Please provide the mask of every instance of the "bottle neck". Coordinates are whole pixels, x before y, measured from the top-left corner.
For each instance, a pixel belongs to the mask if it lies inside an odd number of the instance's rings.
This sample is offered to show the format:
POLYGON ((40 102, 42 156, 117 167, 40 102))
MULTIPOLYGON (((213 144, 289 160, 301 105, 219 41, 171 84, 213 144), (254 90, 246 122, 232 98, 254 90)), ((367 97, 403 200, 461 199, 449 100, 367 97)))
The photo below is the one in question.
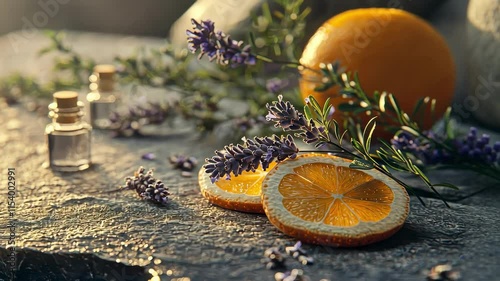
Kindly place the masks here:
POLYGON ((72 124, 79 123, 84 115, 83 107, 83 103, 78 102, 78 106, 71 108, 58 108, 56 103, 51 103, 49 106, 49 118, 51 118, 54 123, 66 124, 67 125, 72 124))

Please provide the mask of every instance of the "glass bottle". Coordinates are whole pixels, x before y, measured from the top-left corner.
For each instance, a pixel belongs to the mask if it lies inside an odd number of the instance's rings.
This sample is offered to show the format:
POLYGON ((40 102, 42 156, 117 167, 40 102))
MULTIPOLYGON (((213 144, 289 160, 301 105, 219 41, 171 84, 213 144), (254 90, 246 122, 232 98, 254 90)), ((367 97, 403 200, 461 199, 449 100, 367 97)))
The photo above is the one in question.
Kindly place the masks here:
POLYGON ((112 65, 105 65, 103 64, 94 66, 94 73, 89 78, 90 83, 89 87, 91 91, 87 95, 87 101, 89 102, 90 112, 90 122, 93 127, 101 129, 107 129, 110 125, 109 115, 115 108, 115 103, 119 95, 119 91, 115 90, 115 67, 112 65))
POLYGON ((91 132, 92 128, 89 124, 82 120, 84 113, 84 106, 82 102, 78 100, 78 93, 70 91, 61 91, 53 94, 54 102, 49 105, 49 117, 52 118, 52 122, 46 126, 45 133, 47 137, 49 156, 49 164, 52 169, 56 171, 70 172, 84 170, 90 167, 91 163, 91 132))

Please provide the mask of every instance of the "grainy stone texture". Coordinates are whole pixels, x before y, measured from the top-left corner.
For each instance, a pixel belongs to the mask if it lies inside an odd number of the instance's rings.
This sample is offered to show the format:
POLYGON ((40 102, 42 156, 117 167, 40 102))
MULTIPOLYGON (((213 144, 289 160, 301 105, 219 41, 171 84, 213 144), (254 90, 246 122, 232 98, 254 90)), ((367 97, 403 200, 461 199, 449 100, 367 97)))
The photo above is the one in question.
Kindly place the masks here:
MULTIPOLYGON (((89 170, 77 173, 58 173, 42 167, 48 156, 43 133, 48 119, 28 112, 22 107, 9 108, 2 104, 0 115, 1 180, 0 221, 0 280, 9 280, 6 244, 8 215, 6 201, 8 167, 15 168, 17 188, 16 207, 16 246, 18 254, 18 280, 146 280, 158 272, 162 280, 173 280, 180 277, 188 277, 192 280, 273 280, 275 271, 265 269, 260 260, 266 248, 280 244, 293 245, 296 240, 286 236, 269 223, 265 216, 235 212, 212 206, 200 195, 196 177, 185 178, 172 168, 167 158, 174 153, 190 154, 201 160, 212 155, 212 151, 224 145, 211 136, 200 138, 196 133, 184 129, 157 137, 124 139, 111 139, 106 132, 94 131, 92 151, 94 165, 89 170), (126 176, 132 175, 139 165, 155 169, 155 176, 164 181, 172 193, 170 206, 161 207, 140 200, 133 191, 117 191, 126 176), (142 160, 141 155, 148 152, 156 153, 156 161, 142 160)), ((416 198, 412 198, 410 215, 402 230, 387 240, 370 246, 354 249, 340 249, 310 245, 303 246, 315 259, 315 265, 302 266, 292 259, 287 260, 288 268, 302 268, 312 280, 425 280, 427 270, 438 264, 449 263, 462 274, 462 280, 498 280, 500 252, 500 191, 498 184, 470 173, 448 171, 432 174, 434 180, 454 182, 463 188, 459 193, 446 191, 449 196, 465 195, 485 187, 492 187, 473 197, 452 204, 448 210, 439 200, 425 199, 427 207, 423 207, 416 198)))

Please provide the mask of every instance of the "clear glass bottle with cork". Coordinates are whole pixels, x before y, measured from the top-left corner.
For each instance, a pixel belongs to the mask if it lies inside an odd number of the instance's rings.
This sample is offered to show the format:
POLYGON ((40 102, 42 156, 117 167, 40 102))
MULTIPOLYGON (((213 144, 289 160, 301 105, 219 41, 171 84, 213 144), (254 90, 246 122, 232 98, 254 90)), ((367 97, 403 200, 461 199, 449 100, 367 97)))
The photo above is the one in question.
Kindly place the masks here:
POLYGON ((110 124, 109 118, 110 114, 115 108, 115 104, 120 95, 119 91, 115 89, 115 75, 116 71, 113 65, 102 64, 94 66, 94 73, 89 78, 90 83, 89 87, 91 92, 87 94, 87 101, 89 102, 90 114, 90 123, 94 128, 105 129, 109 128, 110 124))
POLYGON ((53 94, 54 102, 49 105, 49 117, 52 118, 52 122, 46 126, 45 133, 47 137, 49 156, 49 166, 56 171, 71 172, 84 170, 90 167, 91 163, 91 132, 92 128, 89 124, 82 120, 84 113, 84 104, 78 100, 78 93, 71 91, 61 91, 53 94))

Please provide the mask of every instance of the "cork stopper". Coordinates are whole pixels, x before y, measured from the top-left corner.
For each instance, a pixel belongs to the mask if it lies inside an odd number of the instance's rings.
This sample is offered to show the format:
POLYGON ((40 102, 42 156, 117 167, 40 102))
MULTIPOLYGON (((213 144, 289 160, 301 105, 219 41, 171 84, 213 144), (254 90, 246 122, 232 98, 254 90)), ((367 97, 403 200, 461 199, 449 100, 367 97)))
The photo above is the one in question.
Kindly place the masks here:
POLYGON ((78 106, 78 93, 73 91, 60 91, 53 94, 54 101, 57 105, 58 110, 59 109, 64 109, 77 108, 78 106))
POLYGON ((49 113, 49 117, 53 118, 56 122, 61 123, 73 123, 79 120, 82 113, 81 109, 82 105, 78 100, 78 93, 73 91, 60 91, 53 94, 54 102, 48 106, 51 111, 49 113))
POLYGON ((107 64, 99 64, 101 65, 96 65, 93 70, 94 70, 94 73, 96 73, 100 80, 101 79, 113 79, 116 71, 115 66, 107 64))

